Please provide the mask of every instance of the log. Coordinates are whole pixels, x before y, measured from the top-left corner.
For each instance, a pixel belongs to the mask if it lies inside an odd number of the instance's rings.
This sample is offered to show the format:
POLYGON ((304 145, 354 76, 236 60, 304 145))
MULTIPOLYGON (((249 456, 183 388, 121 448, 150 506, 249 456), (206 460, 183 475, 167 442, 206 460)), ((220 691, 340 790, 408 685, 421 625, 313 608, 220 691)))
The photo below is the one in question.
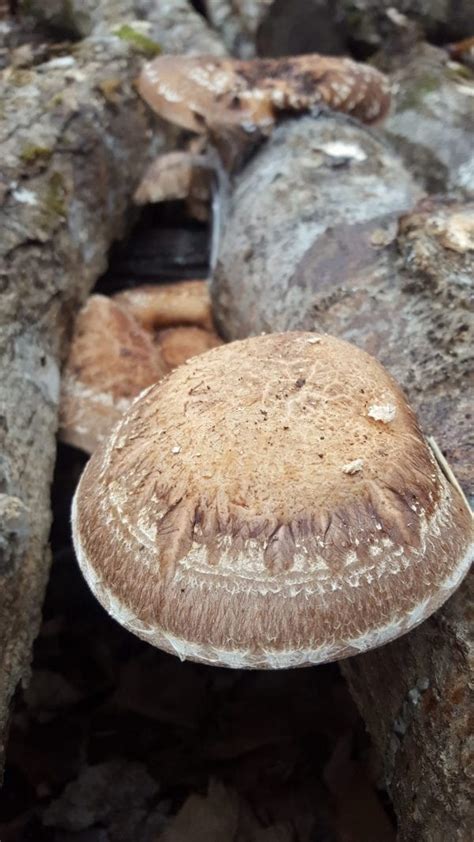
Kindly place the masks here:
POLYGON ((427 44, 417 44, 414 48, 394 56, 380 58, 381 69, 389 71, 394 88, 393 107, 383 128, 389 141, 402 157, 408 167, 430 193, 455 193, 468 198, 474 198, 474 169, 472 161, 472 139, 474 131, 474 73, 464 66, 449 60, 447 52, 427 44))
POLYGON ((203 17, 196 12, 188 0, 158 0, 154 3, 148 0, 144 3, 139 0, 52 0, 45 4, 42 0, 21 0, 21 6, 26 13, 46 26, 74 37, 84 38, 93 34, 106 34, 114 28, 122 32, 122 36, 138 44, 142 35, 142 45, 145 46, 146 32, 153 32, 164 52, 171 53, 207 54, 222 55, 227 51, 216 33, 208 27, 203 17))
POLYGON ((385 51, 395 43, 402 43, 416 39, 417 35, 423 35, 437 44, 463 38, 474 31, 474 7, 471 0, 438 0, 435 4, 423 0, 294 0, 290 3, 286 0, 205 0, 208 16, 231 52, 246 57, 256 53, 267 56, 309 52, 337 53, 357 50, 358 56, 367 56, 381 49, 385 51))
POLYGON ((399 842, 466 842, 471 836, 474 818, 472 799, 472 724, 474 661, 474 638, 472 630, 473 578, 471 573, 456 594, 433 617, 406 636, 382 648, 341 662, 341 668, 385 766, 385 782, 399 818, 399 842))
POLYGON ((113 2, 104 2, 88 38, 64 48, 61 54, 28 67, 7 67, 0 78, 3 123, 0 136, 0 219, 2 234, 0 261, 0 736, 0 767, 3 759, 10 702, 20 682, 27 682, 33 643, 39 624, 50 559, 48 539, 51 518, 49 496, 54 465, 60 371, 74 314, 106 266, 108 250, 113 240, 122 236, 132 219, 131 198, 147 163, 166 144, 169 130, 155 120, 137 95, 133 84, 145 56, 156 51, 158 37, 162 48, 212 50, 213 39, 202 20, 187 4, 181 3, 181 26, 178 42, 172 29, 172 3, 140 2, 140 8, 148 13, 148 21, 135 22, 136 3, 122 1, 118 30, 114 23, 113 2))
MULTIPOLYGON (((423 199, 402 163, 379 137, 342 117, 321 116, 317 119, 307 117, 282 124, 235 178, 211 283, 216 321, 229 340, 266 331, 293 329, 317 330, 351 340, 380 359, 404 387, 427 433, 435 436, 455 470, 466 492, 474 494, 470 395, 472 391, 474 320, 469 310, 469 280, 474 272, 474 204, 460 200, 423 199)), ((426 623, 400 640, 341 664, 349 686, 385 763, 386 780, 399 821, 399 842, 437 842, 443 840, 467 840, 472 822, 468 800, 473 768, 469 764, 469 713, 472 708, 473 642, 468 629, 471 585, 466 581, 454 597, 426 623)))

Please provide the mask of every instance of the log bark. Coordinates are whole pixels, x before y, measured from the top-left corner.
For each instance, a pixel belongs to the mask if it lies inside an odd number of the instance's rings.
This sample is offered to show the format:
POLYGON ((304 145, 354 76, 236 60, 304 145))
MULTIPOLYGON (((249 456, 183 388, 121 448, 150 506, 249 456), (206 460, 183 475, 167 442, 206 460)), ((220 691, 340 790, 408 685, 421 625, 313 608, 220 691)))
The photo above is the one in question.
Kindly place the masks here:
POLYGON ((127 26, 146 37, 147 31, 153 33, 164 52, 170 53, 207 54, 220 55, 225 54, 226 50, 219 37, 206 23, 202 16, 195 11, 187 0, 107 0, 50 0, 47 4, 41 0, 21 0, 22 9, 44 25, 79 38, 95 34, 110 33, 114 28, 122 31, 122 36, 127 38, 127 26))
POLYGON ((0 79, 3 122, 0 131, 0 226, 2 231, 0 275, 0 764, 3 756, 10 701, 19 683, 27 680, 33 640, 37 632, 49 564, 48 536, 50 525, 49 492, 54 464, 60 370, 72 317, 103 270, 111 242, 122 235, 131 220, 131 198, 147 163, 167 142, 168 128, 157 122, 135 93, 134 82, 144 58, 159 38, 162 47, 212 50, 212 39, 202 20, 187 4, 181 3, 181 33, 177 43, 171 26, 173 9, 171 3, 139 2, 143 15, 148 11, 145 31, 136 25, 136 3, 120 3, 120 32, 114 30, 113 2, 100 4, 104 16, 94 21, 91 36, 48 61, 29 67, 7 67, 0 79))
MULTIPOLYGON (((308 117, 281 125, 236 178, 230 197, 211 287, 218 326, 232 339, 267 331, 294 329, 318 330, 346 338, 378 357, 404 387, 427 433, 433 435, 447 455, 467 494, 474 492, 470 395, 472 391, 474 320, 469 310, 469 281, 474 271, 474 204, 427 198, 400 218, 400 207, 417 203, 419 192, 398 158, 373 133, 343 119, 326 116, 317 120, 308 117)), ((342 663, 342 669, 386 766, 386 778, 399 821, 400 842, 440 842, 445 839, 467 841, 473 823, 468 800, 473 770, 469 760, 469 714, 472 709, 473 641, 468 628, 471 586, 467 580, 446 606, 414 632, 378 650, 342 663)))
POLYGON ((471 835, 474 819, 472 799, 473 774, 472 757, 472 725, 474 661, 474 642, 472 630, 473 578, 471 573, 461 587, 442 609, 410 634, 378 650, 341 662, 342 671, 385 765, 385 780, 399 819, 399 842, 467 842, 471 835))
POLYGON ((359 55, 368 55, 381 49, 385 51, 396 44, 405 43, 423 35, 437 44, 463 38, 472 33, 474 25, 474 7, 471 0, 347 0, 274 0, 205 0, 209 19, 222 36, 229 50, 244 57, 257 53, 261 55, 289 55, 293 53, 315 52, 332 53, 351 51, 355 46, 359 55))
POLYGON ((401 55, 380 58, 381 70, 389 71, 394 90, 392 110, 384 124, 383 131, 411 171, 430 193, 452 192, 470 199, 474 198, 474 170, 472 150, 472 139, 474 131, 474 74, 468 68, 450 61, 445 51, 427 44, 419 44, 401 55))

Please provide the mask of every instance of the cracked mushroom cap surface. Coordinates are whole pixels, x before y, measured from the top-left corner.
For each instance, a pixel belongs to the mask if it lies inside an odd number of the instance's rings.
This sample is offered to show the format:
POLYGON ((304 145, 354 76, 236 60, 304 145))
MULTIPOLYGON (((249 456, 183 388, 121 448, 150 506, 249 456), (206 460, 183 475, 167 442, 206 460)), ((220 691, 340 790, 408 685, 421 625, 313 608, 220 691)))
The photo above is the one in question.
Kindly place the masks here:
POLYGON ((365 123, 374 123, 386 116, 390 103, 390 90, 387 78, 373 67, 342 57, 309 54, 287 58, 243 60, 229 58, 176 56, 161 56, 146 65, 139 78, 139 93, 162 118, 196 132, 204 132, 210 127, 238 125, 248 129, 271 127, 279 112, 303 112, 317 106, 324 106, 349 114, 365 123))
POLYGON ((286 668, 334 660, 362 652, 397 637, 425 619, 447 599, 467 572, 473 551, 473 518, 461 493, 441 469, 399 387, 377 361, 353 345, 329 336, 297 332, 255 337, 221 346, 189 361, 139 398, 85 468, 73 502, 73 537, 79 564, 93 592, 111 615, 139 637, 181 658, 238 668, 286 668))

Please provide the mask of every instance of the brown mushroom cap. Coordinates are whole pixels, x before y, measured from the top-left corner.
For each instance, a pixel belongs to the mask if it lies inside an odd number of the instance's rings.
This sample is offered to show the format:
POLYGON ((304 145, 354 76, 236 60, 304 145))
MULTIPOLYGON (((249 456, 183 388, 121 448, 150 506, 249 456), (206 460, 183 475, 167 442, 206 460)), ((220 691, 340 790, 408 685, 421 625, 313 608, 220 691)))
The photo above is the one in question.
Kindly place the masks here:
POLYGON ((89 585, 109 613, 139 637, 182 658, 235 667, 272 668, 297 666, 343 658, 389 641, 421 622, 449 597, 467 571, 473 551, 473 518, 461 494, 445 475, 420 432, 417 421, 398 386, 373 358, 349 343, 327 336, 296 332, 256 337, 222 346, 190 361, 144 394, 125 415, 106 444, 92 457, 81 478, 73 503, 73 532, 77 557, 89 585))
POLYGON ((191 280, 173 284, 157 285, 144 285, 118 293, 114 297, 115 302, 123 307, 137 319, 143 326, 149 329, 157 329, 166 327, 187 325, 200 326, 211 331, 213 326, 210 296, 207 282, 203 280, 191 280))
POLYGON ((222 344, 222 340, 216 333, 197 327, 172 327, 159 332, 157 336, 157 342, 159 346, 162 358, 169 370, 181 365, 190 358, 201 354, 222 344))
POLYGON ((133 316, 111 299, 101 295, 92 295, 77 316, 69 357, 62 376, 59 427, 59 436, 65 442, 90 452, 109 434, 113 426, 134 399, 142 390, 162 377, 169 371, 151 334, 140 325, 133 316))
POLYGON ((366 123, 373 123, 384 117, 391 103, 387 78, 374 68, 343 58, 311 54, 287 58, 243 60, 210 56, 197 57, 161 56, 146 65, 139 79, 139 91, 146 101, 161 117, 196 132, 204 132, 210 127, 237 125, 247 128, 263 128, 272 124, 278 112, 305 111, 318 105, 325 105, 335 110, 348 113, 366 123))
POLYGON ((100 295, 92 295, 77 317, 69 355, 62 377, 59 435, 63 441, 91 453, 110 432, 123 413, 142 390, 161 379, 173 368, 192 356, 202 353, 220 344, 222 340, 211 330, 188 325, 211 325, 212 318, 206 281, 190 281, 177 284, 138 287, 110 298, 100 295), (185 327, 169 327, 176 323, 185 327), (157 326, 165 329, 156 331, 157 326))

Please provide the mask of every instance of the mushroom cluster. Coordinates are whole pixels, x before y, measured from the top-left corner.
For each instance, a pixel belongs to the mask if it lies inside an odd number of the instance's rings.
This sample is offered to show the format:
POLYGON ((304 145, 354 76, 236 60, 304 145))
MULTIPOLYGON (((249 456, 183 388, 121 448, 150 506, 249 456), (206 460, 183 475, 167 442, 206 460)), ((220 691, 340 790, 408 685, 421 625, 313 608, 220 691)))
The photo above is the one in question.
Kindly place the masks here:
MULTIPOLYGON (((302 332, 262 335, 224 345, 213 331, 207 288, 181 285, 183 297, 178 306, 170 288, 141 288, 120 293, 112 299, 93 298, 80 317, 64 389, 64 408, 63 437, 91 451, 101 439, 81 478, 73 503, 73 536, 77 557, 88 584, 109 613, 137 636, 183 659, 238 668, 289 668, 345 658, 394 639, 420 623, 448 598, 469 569, 474 549, 473 519, 461 489, 435 449, 425 440, 402 391, 376 360, 350 343, 326 335, 302 332), (106 377, 98 376, 97 349, 103 342, 106 377)), ((344 58, 307 55, 292 58, 245 61, 224 58, 163 56, 146 65, 138 85, 143 97, 160 116, 201 135, 198 159, 187 153, 160 159, 137 191, 137 202, 192 195, 193 165, 203 166, 207 133, 215 140, 236 128, 245 136, 267 134, 280 115, 334 109, 372 125, 386 115, 391 100, 387 79, 376 70, 344 58)), ((195 193, 205 206, 208 194, 195 193)))
POLYGON ((92 295, 77 317, 69 355, 62 378, 59 433, 62 440, 90 453, 110 432, 113 426, 141 391, 159 380, 190 357, 203 352, 222 343, 213 329, 208 287, 205 281, 188 281, 183 283, 158 286, 143 286, 121 292, 110 298, 102 295, 92 295))
POLYGON ((466 573, 474 551, 472 515, 461 493, 437 461, 399 387, 376 360, 349 343, 324 335, 295 332, 255 337, 221 346, 190 360, 137 399, 87 465, 75 495, 72 520, 75 550, 86 581, 109 613, 140 638, 180 657, 230 667, 265 668, 295 667, 343 658, 389 641, 420 623, 448 598, 466 573))

